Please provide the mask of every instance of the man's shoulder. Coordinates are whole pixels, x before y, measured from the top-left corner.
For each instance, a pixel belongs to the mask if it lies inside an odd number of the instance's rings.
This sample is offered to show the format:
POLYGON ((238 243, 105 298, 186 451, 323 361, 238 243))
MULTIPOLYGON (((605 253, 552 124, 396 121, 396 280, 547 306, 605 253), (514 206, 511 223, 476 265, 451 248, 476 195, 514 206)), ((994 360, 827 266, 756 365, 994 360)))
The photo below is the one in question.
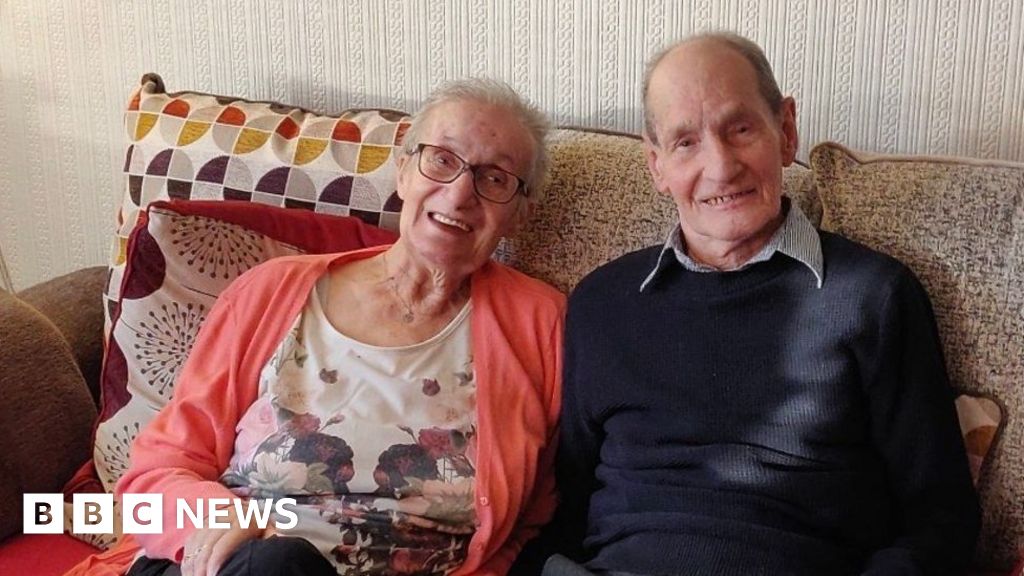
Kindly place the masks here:
POLYGON ((891 255, 851 239, 832 233, 820 232, 826 275, 825 285, 843 291, 856 291, 866 294, 876 294, 884 296, 907 285, 920 285, 919 281, 911 269, 898 259, 891 255))
POLYGON ((887 276, 902 274, 908 270, 902 262, 893 256, 859 242, 834 233, 820 231, 822 251, 826 267, 838 271, 873 276, 880 274, 887 276))
POLYGON ((665 246, 657 245, 628 253, 598 267, 585 276, 573 291, 570 302, 574 302, 590 298, 618 294, 638 293, 642 283, 658 263, 658 256, 665 246))

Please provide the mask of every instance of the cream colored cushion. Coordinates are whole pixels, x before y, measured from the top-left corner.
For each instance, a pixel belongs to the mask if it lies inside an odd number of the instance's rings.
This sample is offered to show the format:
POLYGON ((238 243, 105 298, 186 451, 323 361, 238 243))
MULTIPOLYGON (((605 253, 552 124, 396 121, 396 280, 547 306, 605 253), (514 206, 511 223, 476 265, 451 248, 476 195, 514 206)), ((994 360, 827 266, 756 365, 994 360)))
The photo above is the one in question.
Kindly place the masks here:
POLYGON ((982 470, 979 487, 984 513, 977 558, 979 566, 1009 569, 1024 541, 1024 418, 1024 360, 1024 246, 1024 165, 956 159, 876 156, 848 150, 840 145, 825 143, 811 151, 811 165, 824 210, 822 227, 897 257, 913 269, 932 297, 952 383, 959 390, 993 396, 1006 407, 1006 429, 994 446, 991 465, 982 470))

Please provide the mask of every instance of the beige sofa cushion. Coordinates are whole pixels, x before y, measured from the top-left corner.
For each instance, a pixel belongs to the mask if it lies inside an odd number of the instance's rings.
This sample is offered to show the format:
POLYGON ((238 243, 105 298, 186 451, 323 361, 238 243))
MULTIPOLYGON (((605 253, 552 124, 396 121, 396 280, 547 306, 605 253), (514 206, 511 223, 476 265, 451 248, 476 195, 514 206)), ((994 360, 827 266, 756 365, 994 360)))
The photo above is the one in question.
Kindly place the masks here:
POLYGON ((1005 406, 1006 428, 994 447, 991 465, 982 471, 979 488, 984 510, 983 527, 978 549, 978 565, 1008 569, 1024 542, 1024 394, 1024 226, 1024 165, 959 159, 877 156, 853 151, 827 142, 811 152, 811 165, 824 210, 822 227, 897 257, 916 272, 932 298, 953 386, 960 390, 991 395, 1005 406))
MULTIPOLYGON (((672 199, 655 192, 646 166, 641 139, 637 136, 577 129, 557 129, 549 135, 551 163, 550 180, 545 198, 535 211, 527 225, 516 237, 506 240, 499 246, 498 259, 567 292, 585 275, 598 266, 626 253, 662 242, 678 217, 672 199)), ((786 194, 794 198, 816 224, 820 218, 821 208, 813 189, 813 182, 808 168, 795 165, 784 171, 786 194)))

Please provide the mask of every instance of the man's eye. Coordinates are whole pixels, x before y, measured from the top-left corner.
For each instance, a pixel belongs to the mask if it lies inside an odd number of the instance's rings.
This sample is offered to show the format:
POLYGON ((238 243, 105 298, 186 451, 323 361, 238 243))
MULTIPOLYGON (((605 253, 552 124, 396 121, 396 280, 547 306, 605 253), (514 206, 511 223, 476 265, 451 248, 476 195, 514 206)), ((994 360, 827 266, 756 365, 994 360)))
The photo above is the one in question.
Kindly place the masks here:
POLYGON ((454 160, 446 155, 438 154, 432 157, 432 162, 440 166, 448 166, 454 164, 454 160))

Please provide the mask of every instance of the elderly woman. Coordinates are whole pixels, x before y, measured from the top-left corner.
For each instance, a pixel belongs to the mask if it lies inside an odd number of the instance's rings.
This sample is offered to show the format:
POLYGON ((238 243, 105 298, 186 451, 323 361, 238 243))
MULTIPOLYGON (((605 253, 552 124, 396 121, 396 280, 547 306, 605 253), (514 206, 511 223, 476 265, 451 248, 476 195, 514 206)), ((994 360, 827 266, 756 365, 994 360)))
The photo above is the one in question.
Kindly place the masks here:
POLYGON ((398 163, 397 191, 403 200, 399 240, 391 246, 341 254, 289 257, 268 262, 240 278, 221 296, 203 328, 179 380, 173 401, 134 444, 131 466, 116 489, 121 493, 161 493, 164 497, 164 531, 137 537, 145 551, 128 574, 286 574, 504 574, 522 545, 550 515, 554 505, 551 441, 559 408, 563 296, 551 287, 489 260, 498 241, 521 227, 538 196, 546 165, 544 117, 501 83, 475 80, 450 84, 433 95, 410 125, 398 163), (232 512, 225 517, 231 528, 177 528, 176 499, 194 502, 216 497, 252 499, 294 497, 297 523, 292 529, 262 529, 232 512))

